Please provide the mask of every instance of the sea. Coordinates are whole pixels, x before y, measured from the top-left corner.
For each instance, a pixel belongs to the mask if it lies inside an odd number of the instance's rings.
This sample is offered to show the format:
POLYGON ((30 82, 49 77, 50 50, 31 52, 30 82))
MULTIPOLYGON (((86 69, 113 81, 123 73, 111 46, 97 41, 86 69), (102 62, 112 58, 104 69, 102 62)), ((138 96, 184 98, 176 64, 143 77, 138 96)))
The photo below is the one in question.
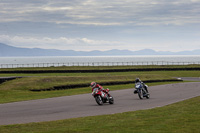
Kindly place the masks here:
POLYGON ((38 67, 59 66, 110 66, 115 65, 113 66, 120 65, 171 65, 175 64, 179 65, 192 64, 200 64, 200 55, 147 55, 149 56, 146 55, 142 56, 46 56, 26 57, 0 57, 0 68, 24 67, 38 67))

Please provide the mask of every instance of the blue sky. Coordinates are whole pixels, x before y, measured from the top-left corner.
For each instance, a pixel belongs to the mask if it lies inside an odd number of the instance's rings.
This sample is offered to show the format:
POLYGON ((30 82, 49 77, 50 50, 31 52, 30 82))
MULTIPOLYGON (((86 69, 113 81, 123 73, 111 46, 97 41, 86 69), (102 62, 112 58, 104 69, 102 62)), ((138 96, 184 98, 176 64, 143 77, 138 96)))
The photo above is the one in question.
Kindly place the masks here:
POLYGON ((157 51, 179 51, 200 49, 200 0, 108 0, 29 0, 0 0, 0 42, 17 47, 55 49, 84 51, 99 50, 103 51, 113 49, 125 49, 134 51, 144 49, 153 49, 157 51))

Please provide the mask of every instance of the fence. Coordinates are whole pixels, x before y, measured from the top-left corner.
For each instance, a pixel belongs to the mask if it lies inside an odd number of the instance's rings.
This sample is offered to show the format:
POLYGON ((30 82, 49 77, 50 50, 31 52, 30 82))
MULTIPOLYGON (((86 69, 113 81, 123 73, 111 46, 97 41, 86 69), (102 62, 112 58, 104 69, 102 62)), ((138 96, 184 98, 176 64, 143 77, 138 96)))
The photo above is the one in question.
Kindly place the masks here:
POLYGON ((15 68, 32 67, 50 67, 67 66, 129 66, 146 65, 190 65, 194 64, 199 65, 200 63, 200 62, 174 62, 158 61, 153 61, 149 62, 76 62, 60 63, 40 63, 24 64, 0 64, 0 68, 15 68))

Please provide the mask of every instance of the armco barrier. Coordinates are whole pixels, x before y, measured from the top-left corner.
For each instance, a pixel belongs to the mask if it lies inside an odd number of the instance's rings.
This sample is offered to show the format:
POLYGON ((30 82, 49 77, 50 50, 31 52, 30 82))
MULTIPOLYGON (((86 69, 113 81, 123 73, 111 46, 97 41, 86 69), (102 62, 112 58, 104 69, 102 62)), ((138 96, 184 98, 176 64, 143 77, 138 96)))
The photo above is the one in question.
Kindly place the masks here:
POLYGON ((19 78, 23 78, 21 77, 0 77, 0 84, 7 81, 19 78))

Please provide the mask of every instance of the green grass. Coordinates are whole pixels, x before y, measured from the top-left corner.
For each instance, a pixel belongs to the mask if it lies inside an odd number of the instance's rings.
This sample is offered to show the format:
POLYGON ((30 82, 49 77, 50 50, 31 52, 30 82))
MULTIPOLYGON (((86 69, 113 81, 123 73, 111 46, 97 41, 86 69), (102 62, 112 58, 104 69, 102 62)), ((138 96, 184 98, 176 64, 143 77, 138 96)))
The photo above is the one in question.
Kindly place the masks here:
MULTIPOLYGON (((171 133, 198 133, 200 130, 200 97, 196 97, 185 101, 162 107, 146 110, 142 110, 131 112, 121 113, 109 115, 97 116, 71 119, 48 122, 35 123, 0 126, 0 133, 71 133, 93 133, 98 132, 113 133, 158 133, 162 132, 171 133)), ((32 74, 0 74, 0 77, 7 76, 31 76, 10 81, 0 84, 0 103, 6 103, 11 102, 46 98, 64 96, 74 95, 78 94, 91 93, 91 88, 89 87, 65 90, 33 92, 29 91, 30 88, 42 88, 51 87, 57 85, 64 85, 78 83, 84 83, 94 81, 100 82, 107 81, 118 81, 135 80, 136 77, 140 77, 142 80, 157 79, 166 79, 174 77, 200 77, 200 71, 149 71, 145 72, 120 72, 98 73, 54 73, 32 74)), ((138 68, 138 66, 131 67, 129 66, 124 67, 61 67, 39 68, 27 68, 5 69, 0 69, 0 70, 67 70, 74 70, 79 69, 83 70, 96 69, 123 69, 138 68)), ((108 88, 112 91, 122 89, 134 88, 134 84, 127 84, 125 85, 120 85, 104 86, 104 88, 108 88)), ((178 67, 176 66, 139 66, 140 68, 159 67, 178 67)), ((172 83, 163 82, 165 83, 148 83, 149 86, 172 83)), ((199 65, 189 65, 187 66, 177 66, 180 67, 199 67, 199 65)))
MULTIPOLYGON (((20 101, 30 100, 39 99, 50 98, 54 97, 67 96, 80 94, 91 93, 91 88, 89 87, 83 87, 85 88, 80 88, 64 90, 46 91, 35 92, 27 90, 0 90, 0 104, 2 103, 6 103, 20 101)), ((118 85, 106 86, 102 86, 105 88, 109 88, 111 91, 116 90, 125 89, 134 88, 134 84, 127 84, 125 85, 118 85)), ((162 83, 149 83, 148 85, 150 86, 164 84, 175 83, 177 82, 164 82, 162 83)))
POLYGON ((135 81, 133 80, 137 77, 139 77, 143 80, 147 80, 151 79, 155 80, 162 79, 172 79, 170 76, 154 74, 130 74, 126 73, 128 74, 118 75, 109 75, 111 74, 104 75, 92 74, 94 75, 76 76, 48 76, 30 77, 18 78, 18 79, 6 82, 1 85, 0 86, 0 90, 21 90, 40 89, 51 88, 51 87, 63 85, 68 85, 81 84, 85 83, 89 84, 93 81, 100 83, 103 82, 123 81, 135 81))
MULTIPOLYGON (((78 89, 63 90, 55 91, 50 91, 32 92, 28 90, 33 89, 44 89, 51 88, 55 86, 74 84, 84 83, 88 83, 88 84, 93 81, 100 83, 102 82, 117 81, 134 81, 136 77, 140 77, 142 80, 159 79, 170 79, 173 77, 200 77, 200 71, 151 71, 147 72, 129 72, 97 73, 56 73, 52 74, 48 73, 40 74, 32 74, 26 75, 27 77, 10 81, 8 81, 2 84, 0 84, 0 103, 14 102, 19 101, 37 99, 53 97, 65 96, 72 95, 87 93, 89 93, 91 88, 89 87, 78 89)), ((124 89, 128 88, 129 85, 122 85, 121 84, 122 88, 118 87, 115 88, 119 89, 124 89)), ((9 74, 9 76, 18 76, 20 75, 14 74, 9 74)), ((130 87, 131 88, 133 87, 133 83, 130 87)), ((112 85, 107 87, 112 88, 112 85)), ((0 74, 1 78, 2 74, 0 74)))
POLYGON ((195 71, 196 70, 192 71, 146 71, 140 72, 142 71, 136 72, 109 72, 93 73, 43 73, 27 74, 21 73, 17 74, 13 73, 14 74, 0 74, 0 77, 7 77, 16 76, 20 77, 24 76, 25 77, 34 76, 38 77, 41 76, 39 77, 50 76, 48 77, 57 76, 104 76, 106 77, 112 75, 110 76, 115 75, 129 75, 133 74, 137 76, 137 75, 146 74, 151 74, 155 75, 156 74, 170 76, 174 77, 174 76, 178 77, 176 76, 183 77, 199 77, 200 75, 200 71, 195 71))
POLYGON ((93 116, 89 117, 77 118, 62 120, 56 121, 35 123, 23 124, 14 125, 0 126, 0 132, 3 133, 97 133, 101 132, 108 133, 163 133, 199 133, 200 129, 199 122, 200 124, 200 97, 196 97, 191 99, 180 102, 162 107, 146 110, 142 110, 130 112, 121 113, 109 115, 93 116))

